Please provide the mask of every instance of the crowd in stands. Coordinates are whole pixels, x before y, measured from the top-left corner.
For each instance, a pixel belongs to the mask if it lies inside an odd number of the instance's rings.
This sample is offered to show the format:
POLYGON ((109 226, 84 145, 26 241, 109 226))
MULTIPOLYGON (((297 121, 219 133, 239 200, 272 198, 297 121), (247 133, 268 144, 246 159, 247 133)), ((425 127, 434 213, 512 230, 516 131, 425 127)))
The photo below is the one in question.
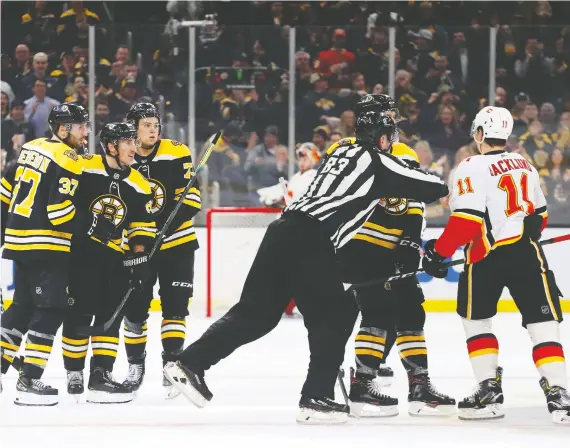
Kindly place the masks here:
MULTIPOLYGON (((489 102, 489 28, 496 27, 495 104, 510 109, 516 121, 507 150, 523 154, 541 172, 544 190, 552 207, 570 223, 570 30, 566 18, 570 16, 570 2, 170 2, 159 5, 142 3, 128 25, 122 24, 131 8, 118 2, 112 18, 98 2, 55 2, 33 2, 23 8, 3 1, 1 14, 12 13, 20 23, 2 31, 2 159, 14 158, 24 141, 46 135, 49 109, 63 100, 88 104, 88 27, 96 24, 96 100, 95 133, 107 121, 122 120, 133 102, 162 100, 167 115, 181 130, 188 119, 188 29, 179 26, 181 20, 215 17, 214 23, 196 30, 196 141, 203 142, 220 128, 226 132, 210 162, 210 181, 221 185, 221 205, 258 206, 256 190, 276 184, 279 177, 288 177, 288 146, 311 141, 322 155, 333 141, 354 135, 354 105, 364 93, 388 93, 389 71, 389 27, 396 29, 395 74, 395 97, 402 115, 400 140, 415 148, 423 168, 446 179, 460 161, 477 151, 468 135, 473 116, 489 102), (289 54, 290 28, 295 27, 295 142, 288 142, 289 54), (127 46, 126 30, 132 31, 133 42, 127 46)), ((444 201, 428 209, 433 216, 446 214, 444 201)))

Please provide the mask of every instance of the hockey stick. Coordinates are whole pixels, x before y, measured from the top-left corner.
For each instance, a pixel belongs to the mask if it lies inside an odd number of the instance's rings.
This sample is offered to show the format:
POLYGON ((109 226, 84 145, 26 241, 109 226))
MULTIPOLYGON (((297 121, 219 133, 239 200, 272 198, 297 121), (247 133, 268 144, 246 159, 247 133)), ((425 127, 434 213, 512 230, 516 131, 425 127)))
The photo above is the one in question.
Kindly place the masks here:
MULTIPOLYGON (((220 137, 223 132, 218 132, 214 137, 210 145, 202 157, 193 175, 180 196, 175 207, 170 214, 164 225, 156 238, 155 242, 148 255, 149 260, 153 257, 154 253, 159 249, 165 236, 175 217, 182 205, 185 197, 197 180, 197 176, 206 164, 220 137)), ((103 325, 93 326, 81 326, 77 328, 77 333, 82 336, 91 336, 104 333, 111 327, 126 303, 134 290, 134 286, 130 286, 127 292, 118 306, 112 315, 103 325)))
POLYGON ((349 406, 349 398, 344 381, 345 372, 343 368, 341 367, 337 373, 337 377, 341 391, 343 395, 344 400, 347 406, 349 406))
MULTIPOLYGON (((356 290, 383 283, 386 290, 391 289, 391 282, 411 277, 425 272, 423 268, 419 270, 398 275, 380 279, 370 281, 352 285, 350 289, 351 294, 356 297, 356 290)), ((566 234, 548 239, 539 241, 540 246, 544 246, 570 240, 570 234, 566 234)), ((443 265, 447 268, 465 263, 465 259, 459 259, 443 265)))

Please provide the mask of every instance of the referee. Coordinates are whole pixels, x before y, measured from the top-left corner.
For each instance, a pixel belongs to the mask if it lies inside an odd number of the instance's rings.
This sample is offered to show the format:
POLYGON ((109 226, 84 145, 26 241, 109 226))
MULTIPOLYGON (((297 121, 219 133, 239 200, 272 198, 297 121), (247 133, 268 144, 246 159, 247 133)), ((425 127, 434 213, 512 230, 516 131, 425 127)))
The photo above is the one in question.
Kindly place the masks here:
POLYGON ((204 380, 204 372, 241 346, 262 337, 276 327, 291 297, 295 298, 307 329, 311 356, 307 377, 301 392, 297 423, 324 424, 345 423, 348 419, 348 406, 333 402, 335 380, 344 356, 344 348, 351 334, 358 310, 355 303, 345 294, 334 252, 347 243, 368 218, 381 197, 414 197, 417 201, 431 202, 448 194, 447 186, 436 176, 405 166, 385 150, 397 139, 397 130, 394 121, 374 108, 377 97, 368 94, 359 101, 356 129, 356 143, 341 145, 328 155, 305 194, 285 209, 281 217, 269 225, 245 282, 239 302, 182 353, 176 363, 168 363, 164 368, 165 375, 195 406, 204 407, 213 397, 204 380))

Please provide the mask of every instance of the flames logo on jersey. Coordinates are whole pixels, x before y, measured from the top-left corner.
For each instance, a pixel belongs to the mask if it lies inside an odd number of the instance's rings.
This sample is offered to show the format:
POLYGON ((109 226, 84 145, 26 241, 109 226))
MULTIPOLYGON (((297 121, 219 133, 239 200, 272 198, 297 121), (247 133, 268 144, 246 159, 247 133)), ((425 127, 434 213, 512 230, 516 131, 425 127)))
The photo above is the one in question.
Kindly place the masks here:
POLYGON ((150 206, 146 208, 151 214, 156 215, 160 214, 164 208, 166 197, 166 190, 163 184, 156 180, 148 177, 148 180, 151 185, 151 190, 154 198, 150 202, 150 206))
POLYGON ((408 206, 408 200, 404 198, 405 199, 399 198, 382 198, 379 202, 381 206, 385 209, 388 214, 393 215, 401 215, 407 212, 408 206))
POLYGON ((103 195, 96 198, 92 203, 90 207, 92 212, 95 213, 101 214, 111 221, 117 228, 124 221, 127 209, 125 204, 120 197, 113 195, 103 195))

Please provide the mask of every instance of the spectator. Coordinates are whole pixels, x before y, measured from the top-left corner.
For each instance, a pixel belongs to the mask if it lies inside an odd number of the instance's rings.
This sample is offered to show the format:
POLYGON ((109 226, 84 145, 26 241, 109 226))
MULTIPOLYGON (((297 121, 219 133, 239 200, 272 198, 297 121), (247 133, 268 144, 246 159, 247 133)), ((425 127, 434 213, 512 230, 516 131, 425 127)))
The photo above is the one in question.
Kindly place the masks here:
POLYGON ((95 127, 94 125, 95 135, 98 136, 100 131, 104 126, 110 122, 110 110, 109 105, 106 98, 96 99, 95 114, 95 127))
POLYGON ((526 106, 530 101, 529 97, 525 92, 521 92, 514 96, 514 107, 510 110, 514 120, 521 118, 524 112, 526 106))
POLYGON ((121 84, 120 91, 109 97, 109 105, 111 113, 112 121, 123 121, 131 106, 137 102, 138 94, 137 86, 135 80, 127 77, 121 84))
POLYGON ((400 140, 404 143, 412 146, 421 139, 420 107, 418 102, 414 99, 410 97, 404 96, 402 101, 398 105, 402 115, 401 121, 399 122, 400 140))
POLYGON ((553 149, 553 143, 549 136, 544 131, 542 123, 538 120, 534 120, 529 124, 528 131, 520 136, 520 142, 530 156, 534 158, 536 151, 541 150, 551 153, 553 149))
POLYGON ((353 110, 346 110, 341 114, 340 118, 340 122, 338 128, 338 130, 344 138, 347 137, 351 137, 355 135, 355 115, 353 110))
POLYGON ((15 96, 12 89, 10 84, 4 81, 1 81, 1 87, 0 91, 6 94, 9 102, 11 103, 15 98, 15 96))
POLYGON ((69 90, 70 95, 65 98, 65 102, 72 102, 81 106, 88 107, 88 86, 83 75, 79 74, 74 76, 71 80, 72 84, 70 85, 69 90))
POLYGON ((23 42, 31 46, 35 52, 49 52, 54 50, 57 36, 56 29, 56 16, 47 10, 48 4, 46 1, 34 1, 32 7, 21 18, 21 26, 23 38, 23 42))
POLYGON ((329 130, 327 126, 318 126, 313 130, 312 139, 312 143, 316 146, 318 151, 323 159, 326 154, 326 152, 330 146, 328 142, 329 130))
POLYGON ((9 76, 11 82, 16 82, 30 73, 32 68, 31 57, 29 47, 25 44, 20 44, 16 46, 15 53, 15 62, 12 66, 11 70, 11 74, 9 76))
POLYGON ((25 101, 24 100, 25 108, 24 112, 25 118, 33 128, 36 138, 45 137, 48 130, 48 116, 53 107, 61 103, 56 100, 47 96, 47 86, 45 81, 41 79, 36 79, 33 88, 33 96, 25 101))
POLYGON ((565 152, 570 151, 570 111, 562 113, 560 119, 558 127, 557 132, 552 135, 553 140, 556 142, 556 147, 561 150, 565 152))
POLYGON ((507 108, 507 92, 505 88, 501 87, 497 87, 495 90, 495 106, 506 108, 507 108))
POLYGON ((226 127, 222 136, 208 162, 210 181, 219 183, 220 193, 220 206, 231 206, 243 202, 248 196, 247 187, 247 183, 242 166, 245 153, 245 148, 237 143, 241 132, 240 128, 236 125, 231 123, 226 127))
POLYGON ((560 206, 563 206, 567 212, 570 208, 570 170, 567 159, 566 161, 564 155, 559 149, 555 149, 552 153, 548 164, 547 169, 541 171, 541 175, 544 177, 545 185, 547 192, 547 198, 550 203, 560 206))
POLYGON ((60 56, 60 63, 55 69, 50 72, 50 76, 57 79, 59 86, 57 87, 64 91, 74 75, 76 74, 74 56, 73 52, 69 51, 63 51, 60 56))
POLYGON ((343 138, 342 134, 339 132, 335 131, 330 134, 329 140, 329 144, 332 145, 337 142, 343 138))
POLYGON ((466 137, 465 133, 461 131, 457 124, 456 117, 456 112, 453 106, 441 106, 438 113, 436 121, 430 128, 427 139, 433 147, 445 154, 449 154, 450 155, 456 152, 459 147, 466 143, 466 137))
MULTIPOLYGON (((388 36, 385 29, 377 27, 373 27, 371 31, 371 37, 370 42, 365 53, 360 54, 356 62, 358 72, 362 73, 369 85, 373 85, 378 83, 385 84, 388 82, 388 60, 385 53, 388 49, 388 36)), ((397 56, 399 59, 399 50, 397 56)), ((396 62, 396 67, 399 65, 396 62)))
POLYGON ((415 87, 412 83, 412 74, 405 70, 397 70, 395 78, 395 86, 396 94, 395 99, 398 101, 411 102, 415 100, 421 104, 426 100, 426 94, 415 87))
POLYGON ((515 62, 514 68, 516 76, 521 80, 522 84, 532 99, 536 102, 541 103, 550 98, 549 80, 554 72, 554 59, 544 55, 544 44, 535 38, 528 38, 526 41, 524 55, 520 56, 515 62))
POLYGON ((543 126, 544 132, 552 138, 552 134, 553 134, 557 131, 558 125, 556 118, 556 111, 554 106, 550 103, 543 103, 540 108, 539 119, 543 126))
POLYGON ((282 149, 278 150, 279 144, 278 136, 279 132, 276 126, 268 126, 265 131, 262 143, 254 147, 249 153, 244 166, 244 169, 248 177, 249 191, 255 191, 260 188, 265 187, 272 186, 278 183, 279 177, 287 177, 286 168, 287 151, 285 147, 285 155, 284 157, 282 149))
POLYGON ((358 72, 351 75, 351 89, 341 89, 338 94, 343 101, 343 106, 342 106, 344 110, 355 110, 355 106, 362 96, 367 94, 365 76, 361 73, 358 72))
POLYGON ((115 54, 115 62, 121 62, 125 64, 129 61, 130 56, 129 49, 127 45, 122 44, 117 47, 115 54))
POLYGON ((529 126, 531 122, 537 119, 538 115, 538 109, 535 103, 528 102, 524 107, 522 114, 519 118, 514 119, 513 132, 514 133, 519 136, 527 132, 529 126))
POLYGON ((336 28, 333 34, 333 46, 330 50, 323 51, 319 54, 315 69, 319 73, 330 78, 330 88, 335 89, 346 88, 350 87, 350 80, 349 76, 353 68, 356 59, 354 53, 345 49, 346 33, 342 28, 336 28))
POLYGON ((433 153, 429 142, 425 140, 421 140, 416 143, 414 149, 418 156, 420 168, 428 172, 436 175, 444 179, 445 167, 447 163, 447 156, 443 156, 436 162, 434 162, 433 153))
POLYGON ((308 93, 301 106, 301 118, 298 123, 300 128, 299 131, 300 139, 305 140, 309 140, 313 128, 320 123, 322 116, 338 116, 340 113, 340 105, 341 101, 337 94, 330 92, 328 88, 328 80, 316 73, 313 73, 311 81, 313 84, 314 90, 308 93))
POLYGON ((55 94, 54 97, 60 101, 63 99, 63 91, 57 91, 56 78, 47 75, 48 61, 48 57, 45 53, 41 52, 35 54, 33 58, 32 68, 32 72, 22 78, 19 84, 19 88, 17 89, 16 96, 20 98, 29 98, 34 94, 33 90, 37 80, 42 80, 51 94, 55 94))
POLYGON ((89 25, 99 25, 100 19, 98 15, 92 11, 84 7, 83 1, 70 1, 71 8, 61 14, 59 20, 58 30, 59 40, 61 48, 69 48, 73 45, 83 45, 87 46, 89 25))
POLYGON ((8 115, 10 111, 10 103, 8 95, 3 90, 1 93, 1 117, 3 121, 8 115))
POLYGON ((1 135, 2 141, 1 146, 2 150, 6 151, 6 162, 16 159, 23 144, 34 139, 34 133, 32 128, 25 118, 24 111, 24 105, 22 102, 14 101, 11 105, 10 114, 2 119, 2 131, 1 135))
POLYGON ((441 86, 446 86, 451 91, 459 91, 463 89, 460 79, 454 76, 448 68, 448 58, 444 55, 439 55, 434 57, 433 67, 429 69, 419 86, 424 92, 435 92, 439 90, 441 86))
POLYGON ((313 72, 310 63, 310 56, 307 52, 303 51, 298 51, 295 56, 296 70, 296 85, 295 89, 296 100, 299 101, 311 90, 311 76, 313 72))

